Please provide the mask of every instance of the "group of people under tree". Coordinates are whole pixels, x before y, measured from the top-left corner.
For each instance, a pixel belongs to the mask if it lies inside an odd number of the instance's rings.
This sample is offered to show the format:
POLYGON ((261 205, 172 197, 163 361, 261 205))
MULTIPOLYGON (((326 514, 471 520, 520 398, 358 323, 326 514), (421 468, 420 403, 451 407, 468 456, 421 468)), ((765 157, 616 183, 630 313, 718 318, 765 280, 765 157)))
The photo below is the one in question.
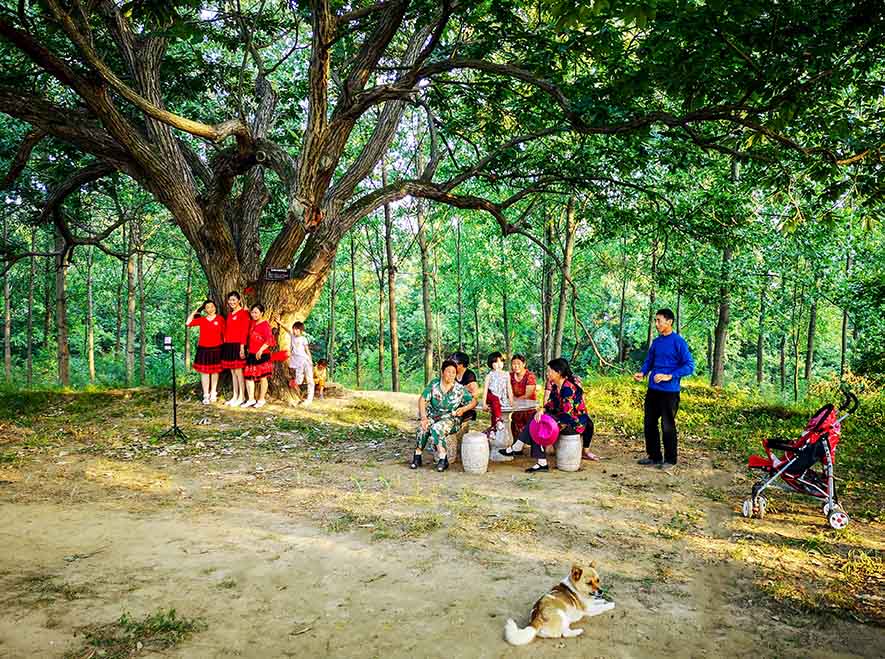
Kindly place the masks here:
MULTIPOLYGON (((656 311, 655 322, 658 335, 651 344, 641 370, 632 376, 637 381, 649 380, 644 405, 644 429, 646 455, 638 463, 670 470, 677 462, 677 434, 675 420, 679 405, 681 378, 694 372, 694 362, 686 341, 673 330, 675 316, 669 308, 656 311), (661 429, 665 451, 661 451, 661 429)), ((410 467, 417 470, 423 463, 423 454, 429 443, 436 457, 436 470, 442 472, 449 468, 448 438, 458 434, 463 424, 476 419, 476 408, 480 399, 476 375, 469 367, 469 358, 464 352, 456 352, 442 363, 439 376, 428 383, 418 401, 419 427, 416 433, 416 444, 410 467)), ((595 425, 589 413, 581 380, 574 374, 568 361, 557 357, 547 363, 544 403, 533 410, 514 411, 511 416, 511 431, 515 440, 511 446, 499 449, 500 454, 509 457, 523 455, 527 445, 534 462, 525 472, 534 473, 549 471, 545 448, 532 438, 531 421, 540 421, 544 413, 555 419, 560 435, 577 435, 582 437, 584 459, 595 461, 599 459, 590 449, 595 425)), ((500 431, 502 403, 512 407, 517 400, 537 401, 537 378, 526 366, 526 358, 520 354, 512 356, 509 377, 503 370, 503 357, 499 351, 488 357, 489 374, 486 379, 482 397, 490 413, 491 424, 487 432, 500 431)))
POLYGON ((199 328, 197 352, 192 366, 201 376, 203 404, 212 404, 218 400, 218 378, 224 370, 230 370, 232 395, 224 404, 231 407, 263 407, 267 401, 268 378, 273 372, 274 362, 287 360, 291 375, 290 386, 297 388, 307 383, 305 404, 312 403, 315 388, 320 398, 324 395, 327 373, 327 363, 322 359, 314 366, 303 322, 296 321, 290 329, 280 325, 291 337, 289 352, 274 351, 277 341, 269 321, 263 317, 267 309, 260 303, 253 303, 248 311, 243 307, 241 295, 236 290, 227 294, 228 313, 226 318, 219 315, 216 303, 208 299, 188 316, 186 326, 199 328))

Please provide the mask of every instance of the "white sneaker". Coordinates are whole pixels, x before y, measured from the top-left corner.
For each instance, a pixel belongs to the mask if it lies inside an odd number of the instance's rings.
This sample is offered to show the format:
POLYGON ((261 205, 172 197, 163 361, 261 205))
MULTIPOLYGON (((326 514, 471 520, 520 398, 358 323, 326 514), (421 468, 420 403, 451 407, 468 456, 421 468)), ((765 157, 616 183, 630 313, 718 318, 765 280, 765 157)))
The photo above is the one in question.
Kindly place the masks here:
POLYGON ((224 402, 224 406, 233 406, 236 399, 232 398, 224 402))
POLYGON ((217 402, 217 393, 214 393, 210 395, 210 403, 214 403, 217 402))
POLYGON ((228 401, 226 404, 232 407, 239 407, 244 403, 243 399, 237 398, 228 401))
POLYGON ((263 400, 260 400, 255 403, 255 407, 258 408, 262 407, 266 405, 266 400, 262 399, 263 400))
POLYGON ((202 404, 204 405, 208 405, 210 404, 210 400, 209 397, 205 397, 205 395, 202 400, 202 404))
POLYGON ((250 399, 241 405, 241 407, 250 407, 255 406, 257 402, 253 399, 250 399))

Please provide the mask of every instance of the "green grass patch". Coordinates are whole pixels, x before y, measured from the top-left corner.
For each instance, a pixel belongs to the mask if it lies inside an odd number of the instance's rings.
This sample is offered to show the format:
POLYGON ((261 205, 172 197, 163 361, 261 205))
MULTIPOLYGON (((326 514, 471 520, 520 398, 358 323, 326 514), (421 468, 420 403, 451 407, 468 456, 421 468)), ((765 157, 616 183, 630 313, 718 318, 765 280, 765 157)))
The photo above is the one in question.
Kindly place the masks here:
POLYGON ((66 659, 78 659, 85 656, 100 656, 106 659, 122 659, 149 652, 162 652, 175 646, 193 634, 204 630, 208 627, 202 620, 183 617, 179 617, 175 609, 161 610, 140 619, 136 619, 126 612, 116 621, 110 624, 90 626, 81 630, 85 638, 84 646, 65 655, 66 659))

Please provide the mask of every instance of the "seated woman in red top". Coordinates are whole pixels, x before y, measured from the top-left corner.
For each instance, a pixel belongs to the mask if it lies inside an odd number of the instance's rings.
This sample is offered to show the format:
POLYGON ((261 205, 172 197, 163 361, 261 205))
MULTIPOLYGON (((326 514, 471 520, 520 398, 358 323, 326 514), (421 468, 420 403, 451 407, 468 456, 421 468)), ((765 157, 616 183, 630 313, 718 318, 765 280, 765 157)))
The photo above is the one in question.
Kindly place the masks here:
MULTIPOLYGON (((510 379, 515 400, 536 400, 536 391, 537 383, 536 376, 530 371, 526 369, 526 357, 521 354, 515 354, 511 359, 510 379)), ((531 410, 514 411, 511 416, 511 428, 513 437, 519 437, 523 429, 532 419, 535 413, 531 410)))
POLYGON ((243 370, 246 365, 246 349, 251 321, 249 311, 242 307, 240 294, 236 291, 231 291, 226 298, 230 312, 227 316, 221 358, 221 367, 231 370, 232 388, 232 397, 225 404, 234 407, 240 406, 246 400, 244 375, 243 370))
POLYGON ((224 332, 224 319, 217 315, 217 306, 212 300, 206 300, 200 307, 189 315, 186 323, 187 327, 199 327, 199 335, 197 351, 193 366, 194 370, 200 373, 203 393, 203 404, 209 404, 217 400, 217 392, 218 374, 222 371, 221 356, 222 337, 224 332))
POLYGON ((261 407, 266 404, 267 378, 272 372, 274 366, 271 362, 271 349, 275 343, 270 325, 263 317, 266 308, 259 302, 251 306, 250 314, 252 323, 248 338, 246 361, 244 372, 248 399, 241 407, 261 407), (258 383, 258 399, 255 398, 256 383, 258 383))

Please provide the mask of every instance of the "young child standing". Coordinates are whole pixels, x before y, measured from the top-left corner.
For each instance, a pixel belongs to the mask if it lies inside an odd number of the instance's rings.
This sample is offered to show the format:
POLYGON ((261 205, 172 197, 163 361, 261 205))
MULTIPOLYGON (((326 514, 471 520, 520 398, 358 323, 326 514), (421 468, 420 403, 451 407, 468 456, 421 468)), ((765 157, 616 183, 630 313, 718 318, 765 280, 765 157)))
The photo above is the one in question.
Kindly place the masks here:
POLYGON ((290 334, 290 347, 289 366, 295 386, 299 388, 302 384, 307 383, 307 396, 303 402, 306 406, 312 403, 314 396, 313 362, 309 347, 309 342, 305 334, 305 326, 303 322, 297 321, 293 323, 291 332, 284 325, 280 326, 290 334))
POLYGON ((223 370, 221 364, 222 340, 225 326, 223 318, 217 315, 217 308, 214 302, 207 299, 201 306, 189 315, 186 322, 187 327, 199 327, 199 335, 197 351, 193 364, 193 369, 201 374, 201 382, 203 394, 203 404, 207 405, 217 401, 217 385, 219 373, 223 370))
POLYGON ((316 394, 319 399, 324 399, 324 392, 328 375, 328 361, 324 359, 319 359, 317 362, 313 370, 313 375, 316 386, 316 394))
POLYGON ((509 372, 504 371, 504 362, 503 355, 499 352, 495 352, 488 355, 487 364, 490 370, 485 380, 483 398, 490 413, 491 423, 485 434, 490 436, 503 430, 502 414, 501 409, 503 401, 510 407, 514 398, 509 372))

